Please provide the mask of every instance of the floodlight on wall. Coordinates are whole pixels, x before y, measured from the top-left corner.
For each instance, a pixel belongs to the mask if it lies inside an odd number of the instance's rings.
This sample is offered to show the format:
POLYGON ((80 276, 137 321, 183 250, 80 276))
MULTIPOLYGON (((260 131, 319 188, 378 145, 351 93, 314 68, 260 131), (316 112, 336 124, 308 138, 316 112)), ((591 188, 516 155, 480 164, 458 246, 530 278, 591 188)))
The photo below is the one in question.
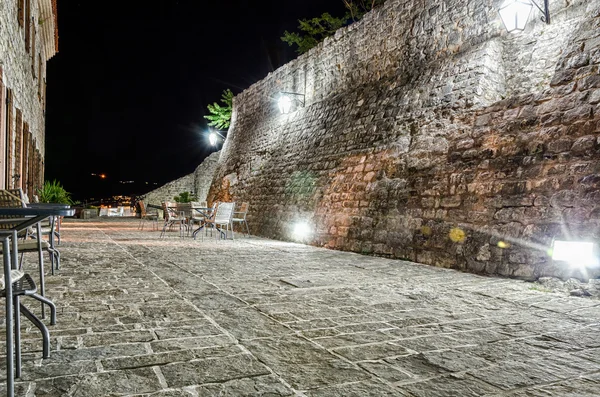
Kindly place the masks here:
POLYGON ((289 92, 280 92, 277 103, 279 109, 282 114, 288 114, 295 110, 298 104, 303 107, 305 103, 305 95, 297 93, 289 92))
POLYGON ((534 0, 507 0, 502 3, 499 9, 500 16, 508 32, 516 32, 523 31, 529 19, 533 6, 537 7, 541 11, 543 15, 541 19, 546 23, 550 24, 549 0, 544 0, 544 6, 542 7, 534 0))
POLYGON ((552 259, 556 261, 563 261, 574 267, 584 268, 588 267, 597 266, 599 263, 599 259, 597 254, 595 251, 595 244, 592 242, 566 241, 555 240, 553 243, 552 252, 552 259))

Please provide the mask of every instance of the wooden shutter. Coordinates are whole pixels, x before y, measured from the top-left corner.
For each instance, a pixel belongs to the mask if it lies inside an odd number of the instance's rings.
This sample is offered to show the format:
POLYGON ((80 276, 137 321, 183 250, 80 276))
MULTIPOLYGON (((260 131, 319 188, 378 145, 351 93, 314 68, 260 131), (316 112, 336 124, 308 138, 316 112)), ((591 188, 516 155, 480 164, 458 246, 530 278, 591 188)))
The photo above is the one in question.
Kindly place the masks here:
POLYGON ((25 41, 26 51, 29 53, 31 49, 31 0, 25 0, 25 21, 24 25, 25 31, 25 41))
POLYGON ((8 148, 6 134, 6 108, 5 88, 3 82, 3 77, 2 68, 0 65, 0 158, 2 159, 2 163, 0 169, 0 188, 5 189, 6 187, 5 183, 6 179, 5 175, 7 171, 8 148))
POLYGON ((31 51, 32 58, 31 56, 32 62, 32 73, 34 80, 36 77, 36 29, 35 18, 33 17, 31 18, 32 40, 32 53, 31 51))
POLYGON ((21 187, 21 170, 22 154, 23 128, 22 113, 20 109, 16 108, 16 126, 15 130, 16 134, 15 139, 15 158, 14 167, 12 175, 13 183, 13 188, 17 188, 21 187))
POLYGON ((41 54, 38 54, 38 98, 41 103, 42 100, 43 80, 43 66, 41 54))
POLYGON ((18 14, 18 23, 20 27, 23 27, 24 23, 24 0, 17 0, 18 14))
POLYGON ((6 145, 8 154, 6 166, 5 185, 7 189, 13 187, 12 178, 12 169, 14 153, 14 132, 12 119, 13 115, 12 96, 12 91, 9 89, 7 89, 6 100, 6 129, 7 141, 6 145))
POLYGON ((24 122, 23 125, 22 135, 23 139, 21 150, 22 152, 21 157, 21 161, 20 186, 27 194, 27 190, 28 174, 27 176, 28 168, 28 151, 30 144, 29 139, 30 135, 29 130, 29 126, 27 122, 24 122))

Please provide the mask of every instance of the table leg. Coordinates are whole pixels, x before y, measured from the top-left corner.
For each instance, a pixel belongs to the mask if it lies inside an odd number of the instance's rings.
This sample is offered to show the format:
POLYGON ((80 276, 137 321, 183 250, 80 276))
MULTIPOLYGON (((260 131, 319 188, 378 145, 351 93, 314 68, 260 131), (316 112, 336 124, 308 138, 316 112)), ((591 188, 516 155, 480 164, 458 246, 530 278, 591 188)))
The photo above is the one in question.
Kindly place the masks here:
POLYGON ((3 258, 5 282, 5 291, 6 297, 5 306, 6 314, 6 353, 7 375, 6 379, 7 389, 7 397, 14 397, 14 363, 13 324, 13 300, 12 291, 10 247, 8 235, 2 240, 3 248, 3 258))

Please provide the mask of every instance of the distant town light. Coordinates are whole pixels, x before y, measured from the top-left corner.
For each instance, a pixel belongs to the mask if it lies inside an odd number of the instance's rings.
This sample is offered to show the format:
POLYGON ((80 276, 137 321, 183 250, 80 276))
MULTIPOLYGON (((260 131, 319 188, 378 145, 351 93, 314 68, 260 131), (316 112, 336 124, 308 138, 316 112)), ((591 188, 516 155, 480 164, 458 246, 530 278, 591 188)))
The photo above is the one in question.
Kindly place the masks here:
POLYGON ((550 24, 549 3, 548 5, 549 0, 544 0, 544 8, 537 4, 535 0, 505 0, 499 8, 499 13, 503 23, 508 32, 518 32, 524 30, 529 19, 533 6, 536 6, 543 14, 542 21, 550 24))
POLYGON ((599 263, 598 257, 595 251, 595 244, 592 242, 565 241, 555 240, 552 249, 552 259, 556 261, 563 261, 568 263, 574 267, 586 267, 597 266, 599 263))
POLYGON ((106 177, 106 175, 104 174, 100 174, 100 178, 105 179, 106 177))

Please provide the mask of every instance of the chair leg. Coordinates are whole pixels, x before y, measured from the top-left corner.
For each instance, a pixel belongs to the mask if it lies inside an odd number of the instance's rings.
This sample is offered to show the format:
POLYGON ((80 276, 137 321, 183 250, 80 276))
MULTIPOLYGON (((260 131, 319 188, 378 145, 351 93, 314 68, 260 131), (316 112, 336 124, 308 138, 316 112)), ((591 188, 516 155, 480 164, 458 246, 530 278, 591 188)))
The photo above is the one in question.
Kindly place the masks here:
POLYGON ((248 238, 250 236, 249 231, 248 225, 246 220, 244 218, 244 223, 246 227, 247 233, 248 238))
POLYGON ((233 241, 235 240, 234 235, 233 225, 231 222, 231 227, 232 241, 233 241))
POLYGON ((42 321, 38 318, 23 305, 20 305, 20 312, 26 316, 30 322, 31 322, 39 329, 42 334, 43 340, 43 358, 45 359, 49 358, 50 354, 50 335, 48 329, 42 321))
POLYGON ((22 366, 21 359, 21 351, 20 326, 21 328, 20 319, 20 314, 19 310, 20 304, 20 296, 13 296, 14 316, 14 341, 15 363, 15 377, 20 379, 22 366))
POLYGON ((48 305, 51 311, 51 325, 56 325, 57 316, 57 312, 56 305, 50 300, 45 297, 38 294, 32 294, 28 296, 41 302, 44 304, 48 305))

